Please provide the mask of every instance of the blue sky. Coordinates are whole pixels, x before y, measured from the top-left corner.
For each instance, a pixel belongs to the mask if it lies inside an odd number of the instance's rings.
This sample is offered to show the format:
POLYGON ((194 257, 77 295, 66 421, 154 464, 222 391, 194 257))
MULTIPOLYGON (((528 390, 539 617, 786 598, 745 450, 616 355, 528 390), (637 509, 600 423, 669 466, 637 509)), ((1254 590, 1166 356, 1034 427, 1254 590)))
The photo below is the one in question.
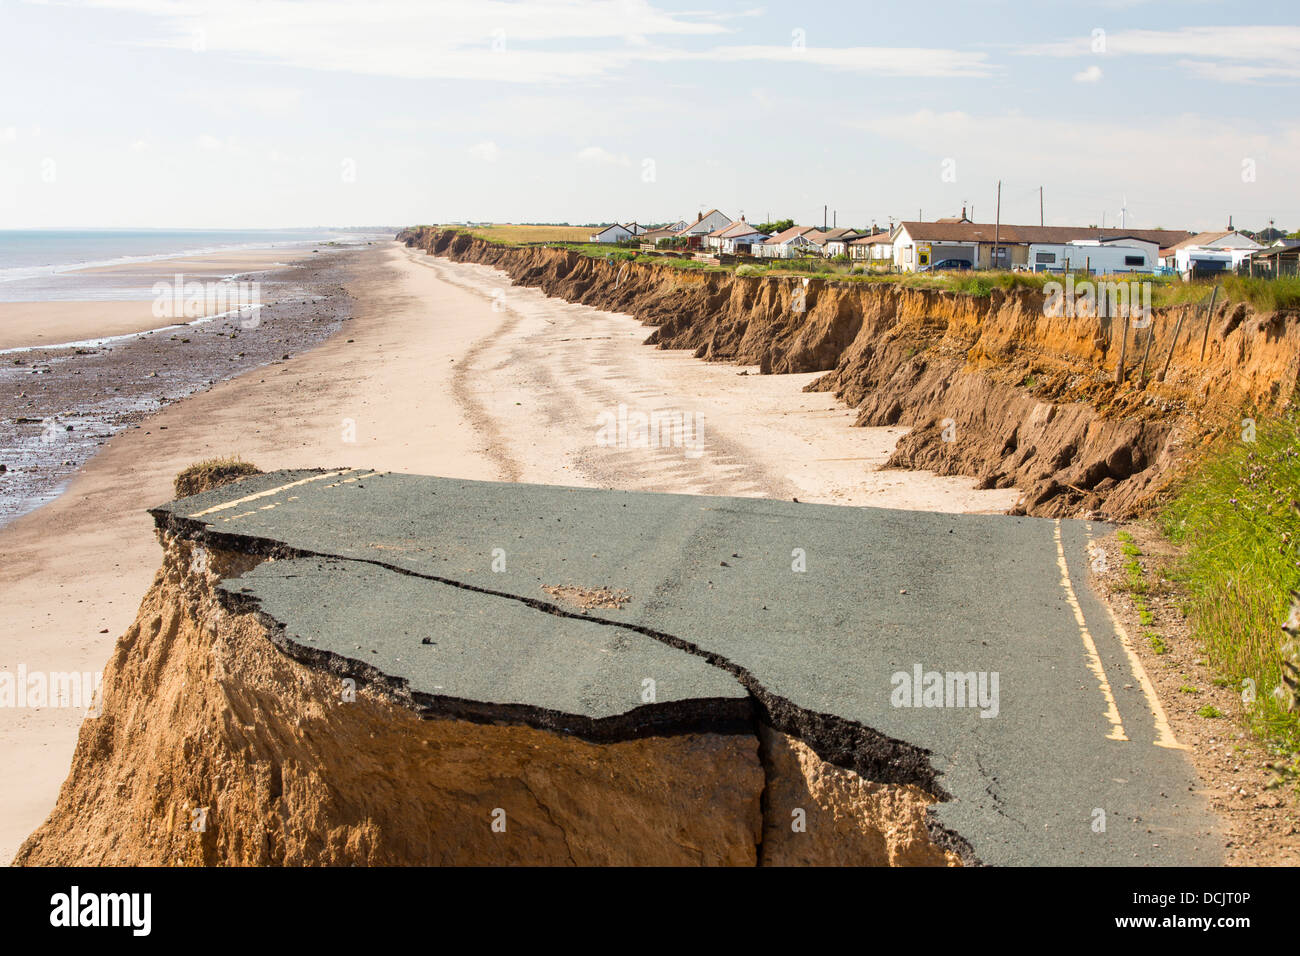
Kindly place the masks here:
POLYGON ((617 0, 300 2, 296 0, 99 0, 59 3, 0 2, 0 227, 265 227, 472 220, 573 222, 688 218, 702 208, 820 223, 823 203, 838 211, 840 225, 955 214, 966 202, 980 220, 993 220, 996 180, 1003 179, 1003 221, 1037 223, 1042 185, 1048 224, 1119 223, 1121 206, 1131 227, 1219 228, 1232 215, 1237 226, 1300 229, 1300 114, 1300 16, 1291 2, 983 2, 759 4, 617 0))

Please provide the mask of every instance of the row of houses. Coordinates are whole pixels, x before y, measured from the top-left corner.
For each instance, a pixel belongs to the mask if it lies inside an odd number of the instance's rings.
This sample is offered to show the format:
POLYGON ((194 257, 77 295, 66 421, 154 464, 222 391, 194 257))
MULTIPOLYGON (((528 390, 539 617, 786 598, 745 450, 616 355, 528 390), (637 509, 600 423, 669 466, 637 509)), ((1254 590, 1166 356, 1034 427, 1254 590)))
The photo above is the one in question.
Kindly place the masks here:
POLYGON ((933 221, 900 221, 886 231, 796 226, 768 235, 743 219, 732 220, 717 209, 702 212, 690 223, 683 221, 648 230, 634 222, 610 226, 592 235, 591 242, 618 242, 635 238, 652 245, 668 239, 670 245, 706 253, 773 259, 812 257, 844 257, 872 268, 900 272, 987 269, 1060 272, 1086 271, 1094 273, 1177 273, 1187 278, 1237 270, 1255 262, 1276 275, 1296 271, 1300 242, 1279 239, 1277 247, 1268 247, 1233 229, 1195 234, 1184 230, 1015 225, 1007 223, 976 223, 963 214, 933 221))
POLYGON ((842 256, 864 260, 889 258, 889 232, 868 233, 848 228, 819 230, 809 226, 796 226, 775 234, 763 232, 742 218, 735 221, 715 208, 701 213, 690 223, 683 221, 650 230, 634 222, 611 225, 590 236, 592 243, 618 243, 634 239, 653 244, 661 240, 672 240, 683 247, 704 252, 782 259, 814 255, 829 257, 842 256))

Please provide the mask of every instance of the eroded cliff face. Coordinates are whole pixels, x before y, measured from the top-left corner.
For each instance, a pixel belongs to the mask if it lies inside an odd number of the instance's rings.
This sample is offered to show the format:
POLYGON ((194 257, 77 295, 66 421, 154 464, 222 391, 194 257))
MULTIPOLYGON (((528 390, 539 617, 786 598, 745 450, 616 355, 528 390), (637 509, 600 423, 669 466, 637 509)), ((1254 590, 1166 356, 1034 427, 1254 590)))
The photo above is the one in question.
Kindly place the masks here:
POLYGON ((910 425, 888 464, 972 476, 984 487, 1019 487, 1025 494, 1016 511, 1051 517, 1091 514, 1117 519, 1135 516, 1157 501, 1187 455, 1212 435, 1239 429, 1243 414, 1274 413, 1290 406, 1300 371, 1300 315, 1293 312, 1260 314, 1243 304, 1221 305, 1208 320, 1194 306, 1155 310, 1149 354, 1146 329, 1127 328, 1125 381, 1114 382, 1125 322, 1083 314, 1047 317, 1042 293, 1024 290, 981 297, 872 283, 753 277, 597 259, 560 249, 499 245, 452 231, 420 228, 399 235, 407 244, 450 259, 488 264, 505 271, 513 281, 582 304, 632 315, 655 328, 646 343, 693 352, 701 359, 758 365, 764 373, 826 371, 810 388, 830 392, 859 411, 857 425, 910 425))
POLYGON ((164 562, 131 627, 119 640, 104 676, 101 714, 83 724, 69 777, 48 820, 27 840, 14 861, 19 865, 619 865, 740 865, 799 863, 958 865, 960 840, 936 846, 925 811, 938 797, 915 784, 875 783, 823 760, 799 740, 754 721, 750 732, 691 733, 597 742, 512 721, 430 718, 384 681, 364 682, 349 695, 336 673, 290 654, 282 633, 260 613, 233 605, 216 585, 270 558, 230 551, 162 531, 164 562))

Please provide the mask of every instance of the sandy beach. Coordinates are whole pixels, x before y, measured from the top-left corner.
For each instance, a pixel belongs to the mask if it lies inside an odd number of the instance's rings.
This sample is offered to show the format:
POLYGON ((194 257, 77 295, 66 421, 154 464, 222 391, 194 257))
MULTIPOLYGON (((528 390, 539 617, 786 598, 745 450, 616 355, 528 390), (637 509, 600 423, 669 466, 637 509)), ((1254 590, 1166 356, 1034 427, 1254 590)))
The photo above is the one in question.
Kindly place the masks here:
POLYGON ((176 272, 205 278, 244 274, 266 270, 303 261, 331 245, 325 241, 318 244, 264 249, 230 250, 168 258, 121 263, 68 270, 69 274, 92 275, 107 274, 155 277, 161 275, 169 278, 176 272))
MULTIPOLYGON (((266 469, 349 465, 455 477, 752 496, 793 497, 808 501, 954 511, 1002 511, 1015 501, 1014 490, 974 491, 971 480, 877 469, 904 429, 853 429, 851 412, 826 394, 801 392, 812 375, 770 376, 643 346, 648 329, 632 319, 547 298, 536 290, 513 287, 503 275, 484 267, 437 260, 393 244, 358 253, 348 291, 355 300, 352 320, 313 350, 241 375, 162 409, 137 427, 118 434, 79 472, 61 497, 0 530, 0 584, 10 628, 0 665, 48 671, 98 671, 131 620, 160 563, 147 507, 170 500, 173 475, 195 460, 236 453, 266 469), (632 412, 671 409, 694 413, 702 424, 699 456, 679 447, 635 448, 599 441, 601 415, 617 415, 620 404, 632 412)), ((81 710, 0 708, 0 755, 10 771, 0 782, 0 858, 7 860, 49 810, 68 768, 81 710)))
POLYGON ((64 343, 144 332, 167 324, 167 320, 154 316, 152 302, 142 301, 46 301, 0 303, 0 349, 58 345, 64 343))
MULTIPOLYGON (((139 297, 129 300, 75 300, 0 302, 0 350, 41 346, 138 333, 166 326, 171 322, 155 315, 152 298, 139 297)), ((188 281, 211 281, 233 276, 255 277, 305 261, 319 254, 308 248, 252 250, 125 263, 81 269, 67 269, 61 274, 74 280, 89 275, 143 290, 157 281, 172 282, 179 273, 188 281)), ((211 313, 205 308, 197 315, 186 317, 184 321, 207 316, 211 313)))

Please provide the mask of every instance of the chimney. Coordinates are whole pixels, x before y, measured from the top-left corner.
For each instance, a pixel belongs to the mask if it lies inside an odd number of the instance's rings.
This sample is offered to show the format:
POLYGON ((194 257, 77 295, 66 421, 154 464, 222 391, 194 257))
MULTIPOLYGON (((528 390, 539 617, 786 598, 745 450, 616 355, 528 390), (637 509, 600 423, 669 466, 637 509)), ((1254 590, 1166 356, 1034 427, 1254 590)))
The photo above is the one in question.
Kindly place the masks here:
POLYGON ((961 217, 963 221, 967 219, 967 213, 965 204, 963 204, 962 210, 961 217))
POLYGON ((1229 231, 1233 231, 1233 225, 1232 218, 1231 214, 1228 221, 1228 225, 1227 227, 1229 231))

